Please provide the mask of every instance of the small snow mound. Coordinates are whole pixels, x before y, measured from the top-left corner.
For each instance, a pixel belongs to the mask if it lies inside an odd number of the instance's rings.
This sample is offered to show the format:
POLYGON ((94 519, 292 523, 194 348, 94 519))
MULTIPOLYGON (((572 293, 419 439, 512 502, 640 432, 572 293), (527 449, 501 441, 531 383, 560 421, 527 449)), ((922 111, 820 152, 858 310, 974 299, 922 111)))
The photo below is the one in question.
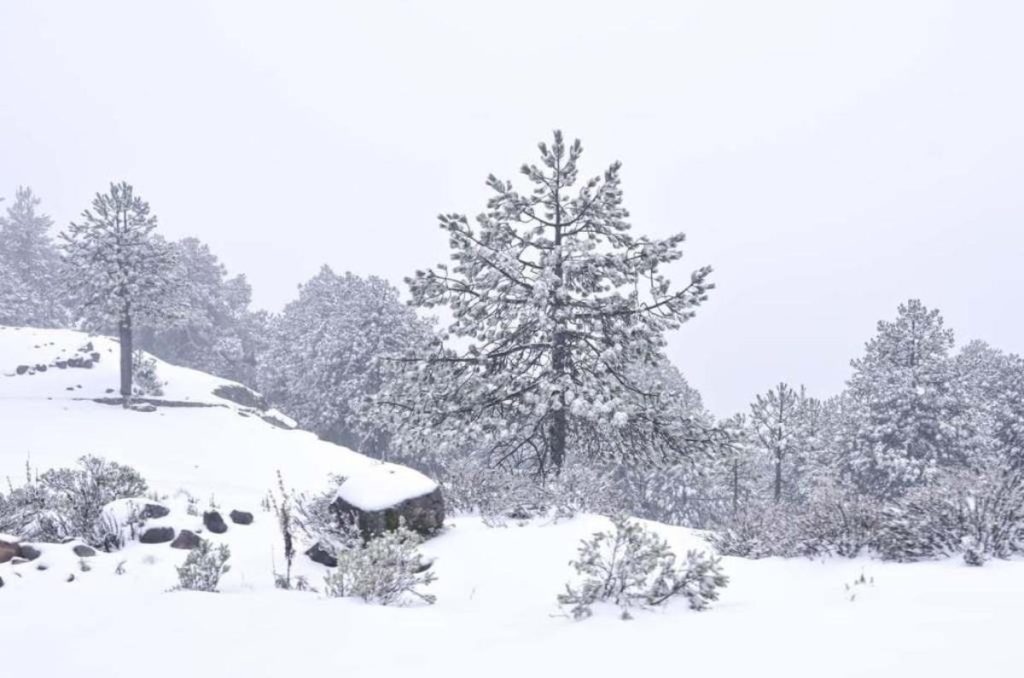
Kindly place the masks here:
POLYGON ((437 483, 421 473, 412 469, 387 463, 381 463, 369 467, 346 479, 339 488, 336 497, 366 512, 383 510, 397 505, 405 501, 426 495, 437 489, 437 483))

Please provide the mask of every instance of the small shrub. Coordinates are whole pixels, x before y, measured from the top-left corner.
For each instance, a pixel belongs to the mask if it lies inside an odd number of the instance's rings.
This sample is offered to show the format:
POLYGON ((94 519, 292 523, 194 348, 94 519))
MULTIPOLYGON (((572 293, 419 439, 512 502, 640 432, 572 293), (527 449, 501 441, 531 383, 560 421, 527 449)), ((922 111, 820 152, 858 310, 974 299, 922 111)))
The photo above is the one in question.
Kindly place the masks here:
POLYGON ((0 509, 0 530, 16 533, 25 538, 40 541, 60 541, 71 538, 80 538, 93 547, 110 548, 109 526, 103 523, 103 507, 116 499, 140 496, 146 492, 147 486, 141 475, 132 468, 93 456, 85 456, 79 459, 78 468, 50 469, 34 480, 30 472, 23 487, 13 488, 0 509))
POLYGON ((609 532, 598 532, 581 544, 578 559, 570 563, 582 579, 577 586, 567 585, 566 592, 558 596, 559 605, 570 607, 570 614, 578 620, 590 617, 594 602, 609 602, 621 607, 623 620, 631 618, 630 609, 659 606, 678 594, 685 597, 693 610, 702 610, 718 597, 718 590, 727 585, 728 579, 721 571, 719 559, 694 551, 688 552, 684 564, 677 568, 675 555, 664 540, 638 523, 620 515, 612 518, 613 530, 609 532))
POLYGON ((202 540, 198 547, 192 550, 181 567, 177 567, 179 582, 177 590, 189 590, 211 592, 217 592, 220 578, 230 570, 230 566, 226 564, 230 557, 230 551, 226 544, 213 548, 208 541, 202 540))
POLYGON ((381 534, 360 545, 341 551, 338 555, 338 567, 325 577, 324 592, 331 597, 359 597, 366 601, 387 605, 404 602, 410 595, 431 605, 436 601, 435 596, 421 592, 418 588, 428 586, 437 579, 429 569, 430 565, 422 560, 417 548, 421 541, 418 535, 406 528, 403 523, 397 530, 381 534))
POLYGON ((139 350, 133 353, 132 369, 133 393, 137 396, 160 396, 164 395, 163 388, 166 384, 158 378, 156 360, 147 356, 143 351, 139 350))
POLYGON ((268 501, 272 504, 282 538, 286 569, 284 574, 274 573, 275 587, 283 589, 292 589, 291 571, 295 554, 294 541, 293 512, 291 494, 286 490, 281 472, 277 470, 278 490, 280 494, 280 500, 271 493, 268 501))

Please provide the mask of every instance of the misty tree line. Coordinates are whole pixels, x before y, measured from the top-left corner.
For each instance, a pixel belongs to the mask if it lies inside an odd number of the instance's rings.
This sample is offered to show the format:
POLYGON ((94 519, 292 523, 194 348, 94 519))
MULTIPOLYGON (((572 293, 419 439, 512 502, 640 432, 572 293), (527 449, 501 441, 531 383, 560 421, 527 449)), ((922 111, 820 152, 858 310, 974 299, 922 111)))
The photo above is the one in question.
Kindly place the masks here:
POLYGON ((457 506, 508 514, 528 513, 567 496, 583 506, 717 530, 721 550, 746 555, 880 552, 904 560, 947 552, 1004 556, 1024 545, 1024 483, 1021 479, 1021 436, 1024 431, 1024 362, 977 341, 958 350, 939 313, 912 299, 876 328, 842 393, 827 399, 812 398, 799 386, 782 383, 755 398, 746 412, 717 420, 665 354, 665 334, 691 319, 712 288, 709 266, 695 269, 683 285, 672 285, 664 268, 682 257, 683 234, 660 240, 634 235, 623 200, 618 162, 593 178, 581 179, 578 167, 583 148, 556 133, 552 144, 540 144, 540 162, 521 167, 525 190, 491 175, 492 197, 477 218, 443 213, 438 220, 450 243, 450 261, 408 277, 409 305, 389 282, 321 269, 278 315, 252 311, 246 277, 230 276, 214 254, 196 238, 167 242, 156 231, 156 218, 129 184, 114 184, 53 241, 52 224, 29 189, 19 189, 0 226, 0 324, 86 328, 121 336, 124 396, 129 397, 132 348, 248 384, 321 437, 427 470, 443 481, 457 506), (434 308, 446 308, 452 320, 444 326, 426 316, 434 308))

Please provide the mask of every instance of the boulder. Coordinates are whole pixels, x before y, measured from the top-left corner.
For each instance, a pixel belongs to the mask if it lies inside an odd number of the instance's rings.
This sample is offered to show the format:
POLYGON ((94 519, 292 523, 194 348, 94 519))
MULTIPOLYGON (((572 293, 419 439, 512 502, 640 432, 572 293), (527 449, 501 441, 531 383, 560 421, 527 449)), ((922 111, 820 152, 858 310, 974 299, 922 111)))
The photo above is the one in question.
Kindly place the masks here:
POLYGON ((338 563, 337 559, 322 547, 319 542, 305 552, 308 557, 315 562, 330 567, 337 567, 338 563))
POLYGON ((6 541, 0 540, 0 563, 5 563, 19 556, 20 550, 18 543, 10 541, 6 541))
POLYGON ((27 562, 38 559, 42 554, 39 549, 31 545, 25 544, 21 544, 19 547, 18 557, 27 562))
POLYGON ((145 520, 165 517, 170 514, 170 509, 164 505, 153 503, 146 503, 141 510, 138 517, 145 520))
POLYGON ((263 411, 269 409, 269 405, 264 397, 248 388, 239 384, 224 384, 217 387, 213 390, 213 395, 224 399, 239 405, 263 411))
POLYGON ((73 551, 75 555, 81 558, 88 558, 96 556, 96 551, 92 548, 87 545, 83 544, 78 544, 73 547, 73 551))
POLYGON ((251 525, 254 519, 253 513, 235 510, 231 510, 229 516, 233 523, 241 525, 251 525))
POLYGON ((216 511, 209 511, 204 513, 203 518, 204 526, 211 532, 217 534, 222 534, 226 532, 228 528, 220 513, 216 511))
POLYGON ((406 467, 380 462, 347 478, 340 486, 331 507, 339 521, 350 521, 358 527, 365 540, 387 531, 394 531, 401 524, 425 537, 432 536, 441 530, 445 515, 445 507, 441 490, 437 483, 421 473, 406 467))
POLYGON ((23 375, 29 370, 29 366, 27 365, 18 365, 16 368, 16 374, 19 375, 23 375))
POLYGON ((139 542, 147 544, 157 544, 171 542, 175 537, 175 530, 171 527, 150 527, 145 529, 142 533, 139 542))
POLYGON ((197 548, 202 541, 200 537, 190 530, 182 530, 171 544, 171 548, 187 550, 191 550, 197 548))

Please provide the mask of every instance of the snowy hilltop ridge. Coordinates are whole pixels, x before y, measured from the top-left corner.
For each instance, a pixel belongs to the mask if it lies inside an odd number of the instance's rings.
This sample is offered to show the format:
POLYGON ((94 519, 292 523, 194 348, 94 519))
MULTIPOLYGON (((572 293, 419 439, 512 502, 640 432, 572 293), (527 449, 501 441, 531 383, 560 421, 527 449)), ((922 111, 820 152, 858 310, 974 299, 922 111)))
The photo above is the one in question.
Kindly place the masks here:
MULTIPOLYGON (((252 507, 262 501, 277 481, 276 472, 281 469, 288 484, 311 491, 325 487, 330 475, 350 477, 382 466, 397 471, 402 480, 421 490, 431 482, 406 468, 385 464, 297 429, 291 419, 265 405, 260 396, 239 384, 153 358, 151 363, 159 393, 139 398, 147 407, 124 411, 116 392, 118 382, 117 341, 76 331, 8 327, 0 326, 0 429, 5 443, 0 448, 0 478, 24 479, 27 464, 35 471, 71 466, 84 454, 94 455, 136 468, 156 491, 169 494, 185 488, 193 495, 221 499, 252 507)), ((401 488, 382 488, 392 496, 401 488)))

